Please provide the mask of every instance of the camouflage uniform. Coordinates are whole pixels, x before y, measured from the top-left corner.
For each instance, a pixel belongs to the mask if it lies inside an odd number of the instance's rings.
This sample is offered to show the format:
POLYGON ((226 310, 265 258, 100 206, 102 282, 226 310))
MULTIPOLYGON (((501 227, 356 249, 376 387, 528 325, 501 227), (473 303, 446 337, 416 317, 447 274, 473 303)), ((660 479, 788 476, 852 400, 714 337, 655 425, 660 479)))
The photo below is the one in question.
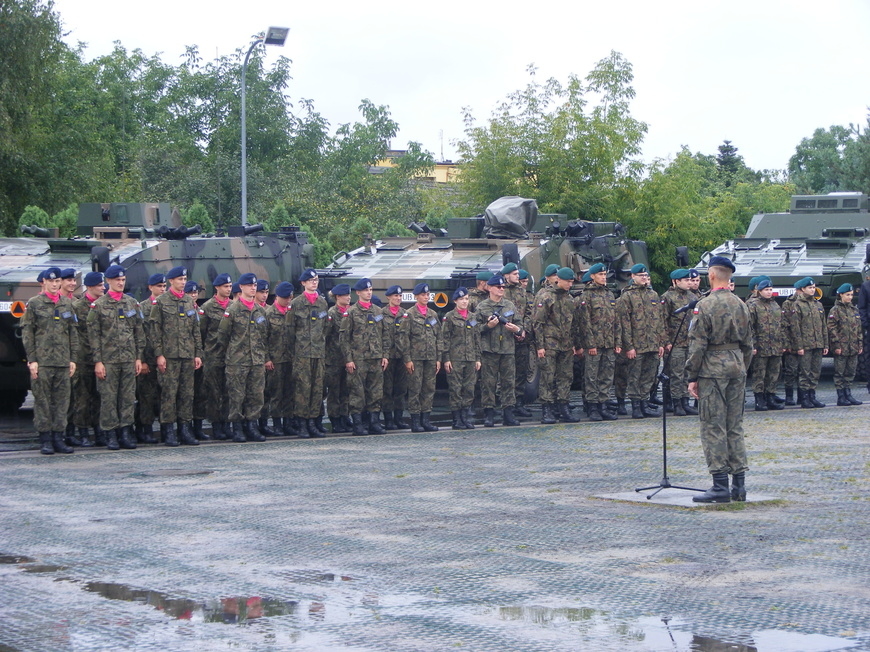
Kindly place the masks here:
POLYGON ((25 312, 20 321, 22 336, 28 363, 38 362, 38 378, 30 381, 34 397, 34 426, 38 432, 64 433, 66 425, 66 418, 70 397, 70 362, 74 362, 77 355, 79 344, 76 313, 72 302, 61 296, 55 304, 44 292, 28 300, 25 312))
POLYGON ((481 404, 484 409, 496 408, 497 394, 504 409, 513 408, 515 401, 515 336, 501 324, 491 328, 486 325, 490 316, 501 307, 500 315, 510 322, 520 324, 515 305, 504 298, 499 304, 488 298, 479 304, 475 314, 479 324, 481 347, 481 404))
POLYGON ((830 341, 829 352, 833 354, 835 364, 834 379, 835 386, 838 390, 850 388, 856 372, 858 354, 862 349, 863 337, 862 326, 859 311, 853 303, 843 303, 839 298, 829 312, 827 324, 830 341), (832 352, 837 349, 841 349, 840 355, 832 352))
POLYGON ((203 376, 205 412, 205 416, 213 425, 227 423, 229 419, 229 405, 226 399, 227 395, 226 386, 226 369, 222 350, 218 338, 219 327, 224 318, 224 314, 233 301, 229 298, 224 306, 214 296, 201 305, 200 330, 203 347, 203 376))
POLYGON ((99 427, 100 403, 100 396, 98 392, 91 347, 87 333, 87 316, 95 304, 85 294, 73 303, 77 319, 79 343, 75 374, 72 379, 71 390, 72 423, 78 428, 99 427))
POLYGON ((792 340, 789 348, 794 352, 803 349, 805 353, 799 357, 799 376, 798 387, 802 390, 815 390, 819 380, 822 360, 823 350, 828 348, 828 340, 827 325, 823 307, 821 303, 813 297, 801 292, 792 306, 791 325, 791 334, 792 340))
POLYGON ((382 309, 371 303, 366 309, 358 301, 350 307, 341 322, 339 338, 340 347, 345 363, 353 362, 357 369, 346 376, 349 393, 348 405, 351 414, 380 413, 383 394, 383 375, 382 360, 386 358, 388 343, 385 336, 385 321, 382 309))
POLYGON ((695 298, 693 294, 687 290, 672 285, 661 297, 662 315, 666 330, 667 343, 672 345, 663 372, 669 377, 670 395, 673 400, 681 400, 689 397, 685 375, 685 364, 688 352, 688 325, 691 315, 686 313, 674 314, 675 311, 689 304, 695 298))
POLYGON ((155 420, 159 418, 160 404, 160 387, 156 359, 151 332, 150 314, 157 301, 154 297, 150 297, 144 301, 140 303, 140 310, 144 318, 143 328, 144 326, 145 345, 142 362, 148 366, 148 373, 140 373, 136 380, 137 405, 136 410, 136 423, 140 426, 151 426, 155 420))
POLYGON ((266 311, 254 301, 253 308, 247 307, 241 299, 230 303, 219 326, 217 337, 220 348, 224 353, 223 357, 226 370, 226 382, 228 409, 228 420, 233 423, 256 421, 261 415, 264 399, 267 328, 266 311))
POLYGON ((87 333, 94 363, 102 362, 106 371, 106 379, 96 381, 100 397, 100 428, 106 431, 133 425, 135 416, 134 409, 136 382, 135 362, 142 359, 145 343, 142 314, 137 301, 125 293, 118 301, 107 292, 95 302, 87 317, 87 333))
POLYGON ((197 308, 192 298, 186 295, 178 298, 170 289, 158 298, 151 311, 149 321, 155 358, 162 356, 166 359, 166 373, 158 373, 161 390, 160 424, 172 424, 177 421, 188 422, 193 419, 194 379, 194 358, 201 358, 203 353, 199 325, 199 316, 197 308))
POLYGON ((745 472, 748 468, 743 434, 743 417, 746 370, 751 359, 753 344, 749 311, 742 301, 725 288, 713 291, 698 303, 689 330, 689 353, 686 365, 686 374, 689 382, 697 381, 699 395, 701 439, 709 472, 716 474, 727 473, 736 474, 745 472))
POLYGON ((331 423, 335 424, 339 417, 349 417, 349 388, 344 356, 340 344, 340 333, 343 321, 347 318, 347 311, 343 313, 335 305, 328 309, 328 314, 325 334, 326 344, 324 382, 324 390, 327 413, 331 423))
MULTIPOLYGON (((528 332, 532 330, 532 303, 533 298, 530 294, 520 283, 513 285, 506 285, 504 299, 513 303, 517 312, 517 318, 516 323, 523 329, 528 332)), ((530 366, 530 344, 531 338, 526 338, 515 343, 515 403, 521 406, 524 401, 525 387, 528 378, 530 366)), ((573 358, 571 368, 573 372, 573 358)))
POLYGON ((545 358, 538 358, 538 366, 540 371, 539 398, 543 404, 569 403, 573 372, 574 348, 581 348, 580 316, 569 292, 556 287, 550 291, 542 294, 534 307, 533 328, 536 348, 545 350, 545 358))
POLYGON ((404 364, 408 343, 407 323, 408 313, 404 308, 399 307, 396 315, 391 314, 390 307, 385 307, 383 311, 385 324, 385 345, 389 363, 384 375, 383 398, 383 409, 385 413, 391 411, 400 413, 405 409, 408 387, 408 373, 404 364))
POLYGON ((416 305, 408 310, 407 323, 408 347, 405 353, 405 363, 410 361, 414 363, 414 372, 409 374, 408 387, 408 411, 413 414, 427 414, 431 412, 435 393, 436 363, 441 360, 443 353, 440 322, 434 309, 428 308, 424 317, 416 305))
POLYGON ((581 336, 580 345, 586 352, 584 370, 585 381, 584 386, 586 401, 590 403, 604 403, 608 400, 614 380, 616 357, 614 349, 620 344, 621 338, 620 324, 616 316, 616 300, 608 287, 591 282, 586 285, 578 307, 581 336), (597 355, 593 356, 588 353, 589 348, 597 349, 597 355))
MULTIPOLYGON (((199 369, 195 369, 194 374, 194 388, 193 417, 198 429, 197 436, 201 437, 202 420, 208 419, 209 413, 209 408, 207 404, 207 395, 205 383, 205 372, 204 363, 199 369)), ((202 307, 194 300, 194 304, 197 310, 199 319, 201 339, 202 339, 202 324, 205 313, 202 307)), ((203 356, 204 354, 204 345, 203 347, 203 356)))
POLYGON ((794 311, 794 303, 797 299, 797 291, 782 303, 782 324, 784 345, 787 350, 782 357, 782 374, 786 395, 786 405, 794 405, 793 396, 793 390, 798 385, 799 367, 799 356, 791 349, 794 311))
POLYGON ((469 303, 468 308, 469 312, 474 312, 479 304, 481 302, 489 298, 489 292, 486 290, 481 290, 477 288, 469 289, 469 303))
POLYGON ((647 399, 658 371, 659 355, 659 348, 663 346, 664 322, 662 318, 660 297, 652 288, 629 285, 616 302, 616 309, 622 332, 622 347, 624 355, 632 349, 636 351, 635 359, 627 359, 627 375, 626 396, 633 401, 647 399))
POLYGON ((754 394, 771 394, 775 393, 782 366, 782 354, 784 346, 782 324, 782 309, 774 298, 767 299, 759 296, 747 302, 755 344, 755 352, 750 368, 750 375, 754 394))
POLYGON ((317 419, 321 414, 324 390, 324 360, 326 353, 326 330, 328 323, 328 307, 325 299, 320 295, 312 305, 304 292, 292 300, 291 309, 295 339, 295 348, 293 353, 292 376, 294 392, 293 404, 296 417, 307 419, 317 419))
POLYGON ((289 306, 283 313, 278 305, 275 303, 266 310, 266 315, 268 327, 267 332, 266 357, 273 363, 274 369, 266 372, 266 381, 267 393, 270 402, 266 409, 272 418, 293 418, 292 356, 294 348, 294 324, 292 311, 289 306))
POLYGON ((476 363, 480 361, 480 339, 477 316, 468 309, 466 317, 462 317, 455 308, 442 318, 443 363, 450 362, 453 370, 447 374, 450 409, 454 411, 472 407, 477 377, 476 363))

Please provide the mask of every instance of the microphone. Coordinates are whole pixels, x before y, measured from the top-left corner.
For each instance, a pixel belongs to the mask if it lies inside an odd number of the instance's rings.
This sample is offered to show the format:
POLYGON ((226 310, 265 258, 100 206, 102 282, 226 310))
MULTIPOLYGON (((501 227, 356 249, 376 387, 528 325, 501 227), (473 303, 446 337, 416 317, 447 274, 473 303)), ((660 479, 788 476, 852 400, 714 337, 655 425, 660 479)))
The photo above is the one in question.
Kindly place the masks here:
POLYGON ((698 303, 698 300, 693 300, 683 307, 680 308, 673 312, 674 316, 675 315, 681 314, 688 311, 693 310, 698 303))

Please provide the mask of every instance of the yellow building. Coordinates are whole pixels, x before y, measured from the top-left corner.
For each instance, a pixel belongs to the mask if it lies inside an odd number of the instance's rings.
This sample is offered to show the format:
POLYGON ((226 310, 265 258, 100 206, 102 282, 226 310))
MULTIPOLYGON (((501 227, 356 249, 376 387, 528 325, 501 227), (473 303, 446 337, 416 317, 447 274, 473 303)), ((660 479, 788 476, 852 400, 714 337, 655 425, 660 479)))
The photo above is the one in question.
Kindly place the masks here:
MULTIPOLYGON (((458 165, 449 160, 441 162, 436 162, 434 167, 416 176, 420 179, 436 183, 440 183, 444 184, 456 181, 459 173, 458 165)), ((375 166, 370 167, 369 171, 376 174, 383 172, 385 169, 397 166, 395 161, 405 154, 407 150, 388 150, 383 160, 378 160, 375 166)))

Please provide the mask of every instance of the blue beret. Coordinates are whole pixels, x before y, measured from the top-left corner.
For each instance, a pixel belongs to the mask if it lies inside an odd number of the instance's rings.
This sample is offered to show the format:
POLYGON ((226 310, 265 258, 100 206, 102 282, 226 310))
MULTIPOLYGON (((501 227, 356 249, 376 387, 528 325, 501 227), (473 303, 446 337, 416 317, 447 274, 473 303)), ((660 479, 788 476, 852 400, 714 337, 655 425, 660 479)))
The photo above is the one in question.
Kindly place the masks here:
POLYGON ((213 287, 216 287, 233 283, 231 276, 227 273, 223 273, 216 276, 212 282, 213 287))
POLYGON ((573 270, 567 267, 563 267, 558 270, 557 275, 559 279, 566 280, 575 280, 575 274, 573 270))
POLYGON ((259 292, 266 291, 270 289, 269 281, 265 279, 257 279, 257 291, 259 292))
POLYGON ((852 285, 848 283, 844 283, 837 289, 836 293, 838 294, 842 294, 848 292, 853 291, 854 289, 852 285))
POLYGON ((388 287, 385 293, 386 296, 390 296, 402 293, 402 288, 398 285, 395 285, 388 287))
POLYGON ((37 278, 37 281, 40 282, 46 279, 57 279, 61 278, 61 272, 60 268, 56 267, 50 267, 40 272, 37 278))
POLYGON ((166 274, 166 278, 169 279, 177 278, 183 276, 187 276, 187 269, 183 266, 176 266, 169 270, 166 274))
POLYGON ((674 269, 670 274, 670 279, 675 280, 684 279, 689 277, 689 270, 685 269, 674 269))
POLYGON ((693 268, 689 270, 689 278, 694 279, 694 278, 698 278, 700 275, 698 271, 693 268))
POLYGON ((188 293, 201 290, 198 285, 195 281, 188 281, 184 287, 184 294, 188 293))
POLYGON ((500 273, 503 275, 506 274, 511 273, 518 270, 518 266, 514 263, 508 263, 502 268, 500 273))
POLYGON ((460 298, 468 296, 468 292, 467 288, 463 287, 459 287, 454 291, 452 296, 452 300, 455 301, 460 298))
POLYGON ((519 272, 519 277, 521 280, 529 278, 529 273, 526 269, 521 269, 519 272))
POLYGON ((425 283, 418 283, 414 288, 412 292, 414 296, 425 293, 429 293, 430 291, 429 285, 425 283))
POLYGON ((757 283, 755 289, 760 290, 770 287, 772 287, 772 283, 770 279, 766 278, 761 278, 757 283))
POLYGON ((559 271, 560 266, 556 264, 551 264, 546 267, 544 274, 545 277, 549 277, 554 275, 559 271))
POLYGON ((631 267, 630 272, 632 274, 637 274, 648 273, 648 269, 646 265, 639 263, 631 267))
POLYGON ((299 282, 303 282, 317 277, 317 274, 315 270, 311 268, 306 268, 302 273, 299 278, 299 282))
POLYGON ((334 296, 341 296, 350 294, 350 288, 349 284, 339 284, 334 286, 331 291, 334 296))
POLYGON ((801 289, 809 286, 814 284, 814 280, 810 277, 805 277, 793 283, 793 287, 797 289, 801 289))
POLYGON ((480 271, 476 276, 476 281, 487 281, 493 276, 493 272, 489 271, 480 271))
POLYGON ((505 281, 504 277, 499 274, 495 274, 487 283, 487 285, 497 287, 505 285, 505 281))
POLYGON ((591 271, 587 271, 583 276, 581 281, 585 283, 591 281, 591 271))
POLYGON ((233 283, 231 293, 234 294, 240 293, 241 291, 240 287, 238 282, 234 282, 236 283, 233 283))
POLYGON ((592 265, 588 271, 589 274, 596 274, 601 272, 606 271, 606 266, 602 263, 597 263, 592 265))
POLYGON ((283 281, 276 286, 274 292, 277 297, 287 298, 293 294, 293 285, 287 281, 283 281))
POLYGON ((160 273, 155 273, 150 276, 147 283, 149 286, 162 284, 166 283, 166 278, 164 274, 160 273))
POLYGON ((729 258, 721 256, 712 256, 708 262, 708 267, 717 266, 725 267, 729 269, 733 272, 737 270, 736 269, 733 263, 729 258))
POLYGON ((104 282, 104 274, 100 272, 90 272, 84 276, 83 283, 85 287, 94 287, 100 285, 104 282))
POLYGON ((257 279, 255 273, 243 273, 239 278, 237 282, 238 286, 246 285, 257 284, 257 279))
POLYGON ((77 275, 77 270, 73 268, 66 268, 61 271, 60 278, 65 279, 73 278, 77 275))
POLYGON ((381 299, 376 295, 372 295, 371 302, 375 305, 381 307, 383 306, 383 303, 381 299))
POLYGON ((365 278, 360 279, 354 284, 353 289, 355 291, 360 291, 372 288, 372 284, 369 278, 365 278))
POLYGON ((107 268, 105 274, 105 278, 109 279, 125 277, 126 271, 124 267, 120 265, 112 265, 107 268))

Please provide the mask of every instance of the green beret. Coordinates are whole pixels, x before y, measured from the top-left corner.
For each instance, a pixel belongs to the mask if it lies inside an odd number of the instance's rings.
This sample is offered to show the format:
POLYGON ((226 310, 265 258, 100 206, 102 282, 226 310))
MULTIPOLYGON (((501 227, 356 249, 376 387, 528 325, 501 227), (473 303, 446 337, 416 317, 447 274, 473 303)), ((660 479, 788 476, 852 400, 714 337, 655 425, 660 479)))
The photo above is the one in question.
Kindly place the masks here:
POLYGON ((519 271, 519 277, 521 280, 529 278, 529 273, 527 270, 523 269, 519 271))
POLYGON ((573 270, 567 267, 563 267, 558 270, 557 275, 559 279, 566 280, 575 280, 575 274, 573 270))
POLYGON ((648 273, 648 268, 643 264, 638 263, 633 266, 630 270, 630 274, 637 274, 648 273))
POLYGON ((590 267, 588 271, 589 274, 596 274, 601 272, 606 271, 606 266, 602 263, 597 263, 590 267))
POLYGON ((675 280, 684 279, 689 277, 689 269, 674 269, 670 274, 670 279, 675 280))
POLYGON ((582 278, 582 282, 585 283, 591 281, 591 270, 585 273, 582 278))
POLYGON ((545 277, 549 277, 557 274, 560 266, 555 264, 551 264, 546 267, 544 274, 545 277))
POLYGON ((809 286, 810 285, 814 284, 814 280, 810 277, 805 277, 793 283, 793 287, 797 289, 801 289, 809 286))
POLYGON ((853 291, 854 289, 852 285, 848 283, 844 283, 837 289, 836 293, 838 294, 842 294, 848 292, 853 291))
POLYGON ((501 274, 506 274, 514 272, 518 270, 517 264, 513 263, 509 263, 503 267, 501 271, 501 274))
POLYGON ((761 276, 754 277, 750 280, 748 284, 748 288, 750 292, 757 289, 758 284, 763 280, 772 280, 768 276, 764 275, 759 275, 761 276))
POLYGON ((493 272, 489 271, 480 271, 476 276, 476 281, 488 281, 493 276, 493 272))

